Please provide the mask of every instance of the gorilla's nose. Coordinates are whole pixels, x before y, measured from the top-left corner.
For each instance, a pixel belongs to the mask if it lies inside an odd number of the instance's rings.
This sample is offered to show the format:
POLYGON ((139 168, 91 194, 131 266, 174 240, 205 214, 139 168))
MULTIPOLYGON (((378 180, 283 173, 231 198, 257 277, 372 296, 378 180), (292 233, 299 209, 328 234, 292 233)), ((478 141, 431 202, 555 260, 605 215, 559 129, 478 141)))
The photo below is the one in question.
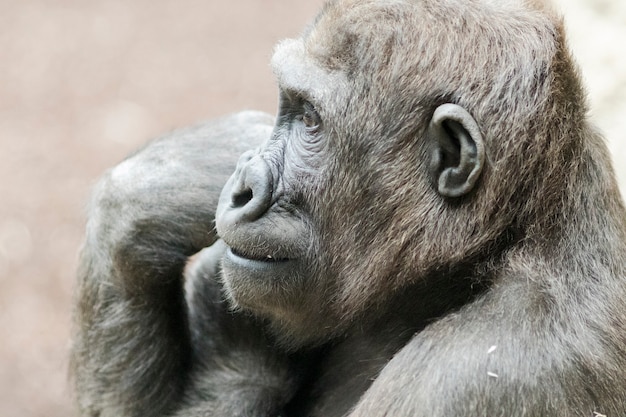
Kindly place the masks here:
POLYGON ((217 215, 218 226, 234 227, 242 223, 253 222, 262 216, 272 203, 273 184, 271 171, 265 160, 253 150, 245 153, 240 157, 235 172, 222 192, 217 215))

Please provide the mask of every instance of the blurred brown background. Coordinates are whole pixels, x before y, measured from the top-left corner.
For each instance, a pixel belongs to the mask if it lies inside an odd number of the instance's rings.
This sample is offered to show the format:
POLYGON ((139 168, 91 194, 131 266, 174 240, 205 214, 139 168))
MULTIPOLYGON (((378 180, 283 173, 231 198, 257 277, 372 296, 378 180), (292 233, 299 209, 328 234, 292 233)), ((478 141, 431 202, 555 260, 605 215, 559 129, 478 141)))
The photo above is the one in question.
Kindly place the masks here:
MULTIPOLYGON (((0 417, 74 416, 67 374, 72 291, 78 251, 83 231, 85 202, 95 178, 149 138, 171 129, 238 110, 251 108, 274 112, 277 94, 268 64, 274 42, 282 38, 295 36, 314 15, 322 0, 309 1, 267 0, 204 1, 196 0, 92 0, 0 0, 0 417)), ((559 0, 566 14, 573 45, 590 88, 594 119, 608 135, 623 185, 626 181, 626 144, 621 140, 626 127, 626 60, 623 46, 626 42, 626 4, 620 0, 559 0)))

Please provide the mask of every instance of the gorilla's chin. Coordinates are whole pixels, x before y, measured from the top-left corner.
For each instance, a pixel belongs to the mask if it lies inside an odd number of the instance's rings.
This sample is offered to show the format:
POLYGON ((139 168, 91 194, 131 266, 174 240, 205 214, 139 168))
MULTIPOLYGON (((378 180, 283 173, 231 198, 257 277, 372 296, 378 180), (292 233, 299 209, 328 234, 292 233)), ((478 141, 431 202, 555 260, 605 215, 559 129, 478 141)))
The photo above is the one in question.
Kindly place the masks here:
MULTIPOLYGON (((256 255, 244 254, 236 249, 229 247, 222 259, 222 279, 227 293, 233 305, 271 317, 276 317, 276 309, 281 310, 285 307, 286 300, 292 301, 295 295, 302 292, 306 280, 303 273, 302 261, 295 258, 276 257, 269 255, 262 257, 256 255)), ((296 307, 290 305, 290 309, 296 307)))

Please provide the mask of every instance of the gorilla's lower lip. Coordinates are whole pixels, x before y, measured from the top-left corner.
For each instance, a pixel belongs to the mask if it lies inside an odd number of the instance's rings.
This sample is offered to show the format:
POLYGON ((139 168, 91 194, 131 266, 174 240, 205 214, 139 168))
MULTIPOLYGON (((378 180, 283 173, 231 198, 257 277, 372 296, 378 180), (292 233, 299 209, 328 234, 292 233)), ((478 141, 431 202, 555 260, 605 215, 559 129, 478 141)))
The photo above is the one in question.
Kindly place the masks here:
POLYGON ((278 260, 271 261, 239 256, 231 247, 226 252, 222 260, 222 265, 225 279, 231 281, 236 281, 249 282, 250 280, 273 281, 292 275, 295 269, 297 269, 297 264, 294 259, 289 259, 281 258, 278 260))
POLYGON ((237 262, 244 262, 259 263, 268 264, 285 263, 291 260, 290 258, 269 254, 265 255, 252 254, 243 250, 236 248, 230 247, 227 253, 227 255, 237 262))

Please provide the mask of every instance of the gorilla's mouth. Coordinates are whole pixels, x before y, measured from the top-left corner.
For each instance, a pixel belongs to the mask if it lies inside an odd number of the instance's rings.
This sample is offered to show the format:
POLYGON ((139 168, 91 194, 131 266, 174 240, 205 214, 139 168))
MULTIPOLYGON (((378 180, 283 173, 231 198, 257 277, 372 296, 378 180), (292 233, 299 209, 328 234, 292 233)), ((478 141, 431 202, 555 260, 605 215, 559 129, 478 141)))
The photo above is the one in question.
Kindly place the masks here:
POLYGON ((266 254, 262 255, 250 252, 239 248, 235 248, 231 247, 230 250, 232 254, 236 256, 244 259, 253 261, 269 263, 273 263, 286 262, 290 260, 289 258, 285 257, 278 256, 271 254, 266 254))

